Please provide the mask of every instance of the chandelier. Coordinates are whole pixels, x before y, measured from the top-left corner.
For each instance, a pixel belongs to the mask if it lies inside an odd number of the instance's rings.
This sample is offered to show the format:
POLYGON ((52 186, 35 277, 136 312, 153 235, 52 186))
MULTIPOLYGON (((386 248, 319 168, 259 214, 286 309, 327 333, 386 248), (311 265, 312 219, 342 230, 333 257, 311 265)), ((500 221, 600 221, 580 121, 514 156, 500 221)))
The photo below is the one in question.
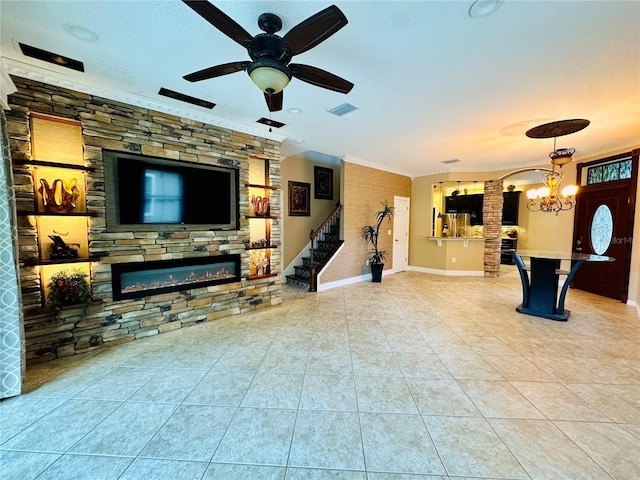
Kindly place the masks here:
POLYGON ((532 211, 552 212, 557 215, 560 211, 569 210, 575 207, 575 199, 578 189, 576 185, 568 185, 561 189, 559 187, 565 174, 560 170, 556 170, 556 167, 561 167, 570 162, 575 149, 571 148, 556 149, 556 137, 577 132, 590 124, 589 120, 576 119, 553 122, 535 127, 527 131, 526 135, 531 138, 554 138, 554 151, 549 154, 553 168, 542 175, 542 182, 544 186, 538 189, 528 190, 527 195, 529 201, 527 208, 532 211))

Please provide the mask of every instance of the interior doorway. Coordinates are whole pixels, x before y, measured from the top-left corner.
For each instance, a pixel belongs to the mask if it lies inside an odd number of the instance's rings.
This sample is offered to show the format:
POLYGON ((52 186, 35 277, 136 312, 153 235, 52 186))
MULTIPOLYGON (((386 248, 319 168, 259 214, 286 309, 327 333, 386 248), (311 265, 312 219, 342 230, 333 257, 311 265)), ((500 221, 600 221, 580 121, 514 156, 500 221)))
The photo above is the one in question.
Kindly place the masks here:
POLYGON ((393 269, 394 273, 408 270, 408 264, 409 228, 409 218, 410 198, 404 197, 394 196, 394 215, 393 230, 394 234, 393 253, 393 269))
POLYGON ((633 231, 638 173, 638 156, 640 150, 628 153, 577 165, 577 179, 580 189, 577 198, 574 226, 573 251, 579 253, 605 255, 615 258, 615 262, 586 262, 577 273, 572 284, 574 288, 627 302, 633 238, 633 231))

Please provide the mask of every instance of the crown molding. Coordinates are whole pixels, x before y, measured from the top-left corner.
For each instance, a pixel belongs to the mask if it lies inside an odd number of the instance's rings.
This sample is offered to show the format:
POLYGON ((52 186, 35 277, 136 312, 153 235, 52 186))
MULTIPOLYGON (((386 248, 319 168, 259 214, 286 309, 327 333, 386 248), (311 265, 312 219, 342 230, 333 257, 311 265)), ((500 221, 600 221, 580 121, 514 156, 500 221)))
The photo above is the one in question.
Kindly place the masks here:
MULTIPOLYGON (((149 109, 205 123, 210 125, 264 138, 278 142, 282 142, 288 136, 275 132, 269 132, 267 127, 258 127, 229 121, 214 115, 209 115, 175 107, 152 98, 127 92, 117 91, 83 83, 57 72, 3 57, 1 61, 4 78, 4 69, 10 75, 80 92, 131 105, 149 109)), ((2 96, 4 97, 4 85, 2 85, 2 96)))
POLYGON ((17 91, 16 87, 8 72, 4 62, 0 58, 0 106, 6 110, 10 109, 8 102, 8 96, 17 91))
POLYGON ((413 179, 412 175, 404 171, 391 169, 359 159, 352 156, 346 155, 341 157, 344 162, 352 163, 356 164, 370 168, 408 177, 413 179))

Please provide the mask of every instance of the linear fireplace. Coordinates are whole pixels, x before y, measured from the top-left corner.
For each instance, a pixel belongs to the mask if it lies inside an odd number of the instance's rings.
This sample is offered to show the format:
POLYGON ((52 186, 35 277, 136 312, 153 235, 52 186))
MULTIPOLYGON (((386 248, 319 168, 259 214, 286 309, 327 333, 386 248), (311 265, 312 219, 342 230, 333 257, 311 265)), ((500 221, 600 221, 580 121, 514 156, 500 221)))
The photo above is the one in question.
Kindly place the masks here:
POLYGON ((112 264, 112 277, 113 299, 117 300, 137 298, 158 294, 195 288, 212 285, 230 283, 240 281, 240 255, 221 255, 214 256, 169 260, 117 264, 112 264))

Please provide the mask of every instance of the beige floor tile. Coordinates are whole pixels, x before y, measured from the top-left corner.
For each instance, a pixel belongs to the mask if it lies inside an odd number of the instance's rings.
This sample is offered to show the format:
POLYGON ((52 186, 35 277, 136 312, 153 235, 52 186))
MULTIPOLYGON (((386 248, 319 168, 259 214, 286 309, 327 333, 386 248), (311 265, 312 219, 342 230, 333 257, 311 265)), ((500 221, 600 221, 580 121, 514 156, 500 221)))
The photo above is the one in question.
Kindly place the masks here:
POLYGON ((554 420, 564 420, 608 422, 612 420, 607 417, 563 385, 559 383, 525 382, 510 382, 518 391, 549 419, 554 420))
POLYGON ((553 423, 547 420, 493 419, 487 420, 533 480, 542 479, 583 479, 597 480, 601 479, 611 480, 610 476, 591 458, 568 437, 561 432, 553 423))
POLYGON ((303 411, 299 411, 296 423, 289 460, 289 466, 328 469, 341 469, 364 470, 364 461, 358 414, 353 412, 303 411))
POLYGON ((64 455, 42 473, 38 478, 44 480, 58 480, 62 478, 66 480, 82 480, 90 478, 93 480, 119 480, 134 459, 127 457, 99 456, 71 455, 64 455))
POLYGON ((487 477, 518 478, 526 479, 528 476, 519 463, 489 425, 485 419, 479 418, 448 417, 444 416, 436 417, 425 417, 425 422, 438 452, 444 464, 448 474, 452 476, 487 477))
POLYGON ((301 395, 299 408, 303 410, 323 410, 346 411, 357 411, 357 406, 355 384, 353 376, 349 375, 331 375, 309 374, 305 376, 301 395))
POLYGON ((196 404, 205 404, 223 406, 239 406, 247 391, 255 375, 255 372, 225 371, 221 371, 211 370, 185 399, 185 403, 196 404))
POLYGON ((258 372, 255 376, 241 403, 242 407, 276 408, 287 409, 297 409, 300 399, 300 395, 304 378, 302 374, 279 373, 266 373, 258 372))
POLYGON ((26 428, 3 444, 1 448, 45 452, 64 453, 83 437, 92 430, 121 405, 119 401, 77 400, 73 399, 67 401, 62 405, 26 428))
POLYGON ((499 278, 447 277, 408 271, 385 277, 382 283, 363 282, 318 293, 303 292, 284 285, 281 305, 214 321, 86 354, 35 365, 27 370, 24 396, 0 401, 0 461, 16 479, 31 480, 49 468, 47 475, 68 480, 87 470, 80 464, 87 463, 97 478, 115 474, 126 451, 124 479, 146 479, 385 480, 445 480, 447 469, 455 480, 523 478, 522 471, 512 467, 501 441, 530 479, 571 479, 628 478, 638 467, 634 457, 616 452, 637 452, 640 435, 640 325, 636 309, 618 302, 570 289, 566 304, 572 311, 568 322, 554 322, 517 313, 514 307, 522 301, 518 272, 507 268, 499 278), (426 426, 442 451, 443 465, 426 426), (114 462, 104 468, 100 464, 105 456, 114 462))
POLYGON ((224 435, 237 409, 230 407, 221 407, 206 405, 182 405, 177 409, 143 449, 139 456, 161 459, 168 459, 206 462, 210 461, 220 441, 224 435))
POLYGON ((426 415, 478 416, 481 416, 481 414, 469 397, 456 381, 452 379, 434 379, 408 378, 407 382, 421 414, 426 415))
POLYGON ((394 354, 397 363, 402 373, 406 377, 433 378, 445 378, 452 379, 451 375, 444 365, 440 360, 436 354, 407 352, 402 352, 394 354))
POLYGON ((483 355, 483 359, 489 363, 505 380, 512 381, 555 382, 555 379, 544 372, 526 358, 520 355, 516 356, 511 355, 507 356, 497 355, 483 355))
POLYGON ((499 380, 502 380, 502 376, 489 364, 483 360, 481 356, 475 353, 460 354, 438 353, 438 357, 455 379, 499 380))
POLYGON ((581 422, 571 422, 561 421, 555 423, 561 430, 613 477, 619 480, 635 480, 640 478, 640 456, 633 452, 640 452, 640 440, 618 425, 607 423, 581 422))
POLYGON ((283 467, 276 467, 253 465, 211 463, 205 474, 201 480, 246 480, 250 479, 271 480, 285 480, 286 469, 283 467))
POLYGON ((623 423, 640 423, 640 387, 633 385, 582 384, 577 384, 569 383, 565 385, 573 392, 590 404, 599 411, 616 422, 623 423))
POLYGON ((543 414, 529 401, 508 382, 504 381, 460 380, 459 383, 471 400, 485 417, 502 418, 519 418, 538 419, 545 418, 543 414))
POLYGON ((213 461, 223 463, 242 463, 277 466, 283 466, 287 464, 296 416, 296 410, 252 408, 240 408, 231 423, 213 457, 213 461))
POLYGON ((205 462, 192 462, 168 460, 137 458, 118 480, 138 480, 142 479, 149 480, 163 480, 170 479, 193 480, 201 480, 209 464, 205 462))
POLYGON ((433 474, 442 475, 446 473, 444 468, 422 419, 420 415, 385 414, 381 413, 360 413, 360 419, 367 471, 397 473, 433 474))
POLYGON ((71 448, 69 452, 79 454, 106 455, 111 456, 137 456, 173 413, 177 406, 172 404, 146 403, 124 403, 108 417, 88 433, 71 448))
POLYGON ((356 375, 355 380, 358 409, 361 412, 405 413, 413 414, 419 413, 416 404, 404 378, 400 377, 366 376, 356 375))

